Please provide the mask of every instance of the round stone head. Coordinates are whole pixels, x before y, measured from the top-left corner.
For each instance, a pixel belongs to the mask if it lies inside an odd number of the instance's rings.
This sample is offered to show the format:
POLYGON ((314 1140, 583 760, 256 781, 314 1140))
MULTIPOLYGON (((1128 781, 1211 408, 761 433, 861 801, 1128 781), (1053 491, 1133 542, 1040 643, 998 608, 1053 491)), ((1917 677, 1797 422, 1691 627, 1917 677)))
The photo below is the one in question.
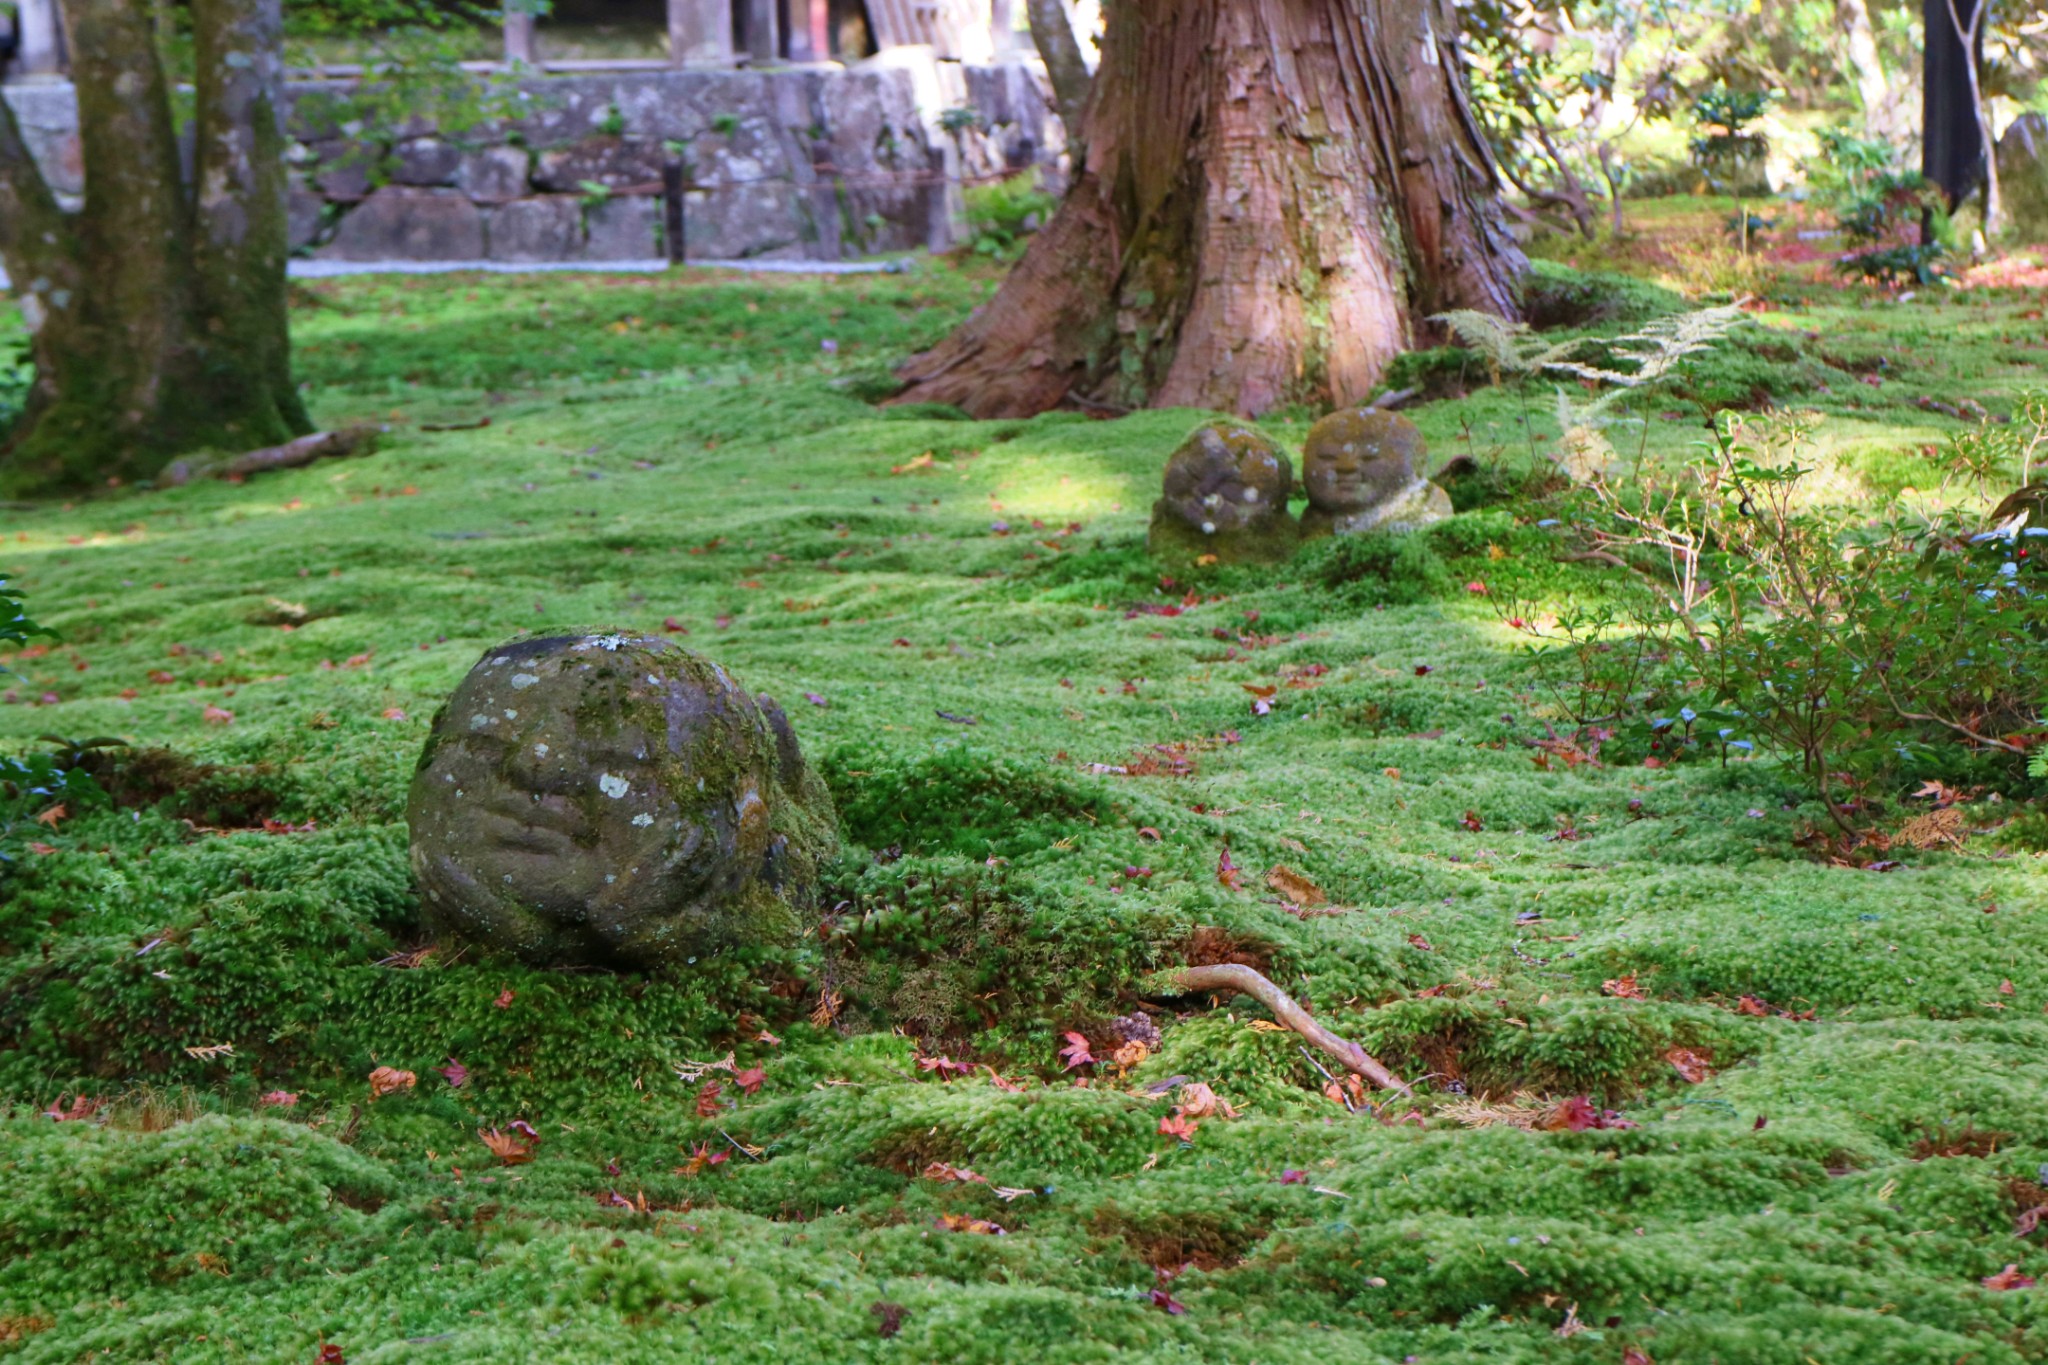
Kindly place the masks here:
POLYGON ((1409 491, 1418 479, 1417 467, 1427 450, 1417 426, 1405 418, 1385 412, 1350 410, 1331 414, 1315 423, 1303 445, 1303 482, 1312 508, 1333 515, 1361 512, 1382 504, 1409 491))
POLYGON ((656 636, 578 635, 522 640, 485 653, 438 714, 416 770, 408 804, 412 864, 432 926, 549 965, 658 966, 739 942, 789 940, 813 899, 817 864, 836 846, 830 798, 806 766, 783 712, 767 697, 749 697, 719 665, 656 636))
POLYGON ((1162 502, 1190 526, 1209 534, 1247 529, 1284 512, 1293 481, 1290 461, 1271 441, 1252 429, 1229 423, 1210 423, 1196 429, 1169 458, 1164 475, 1162 502))

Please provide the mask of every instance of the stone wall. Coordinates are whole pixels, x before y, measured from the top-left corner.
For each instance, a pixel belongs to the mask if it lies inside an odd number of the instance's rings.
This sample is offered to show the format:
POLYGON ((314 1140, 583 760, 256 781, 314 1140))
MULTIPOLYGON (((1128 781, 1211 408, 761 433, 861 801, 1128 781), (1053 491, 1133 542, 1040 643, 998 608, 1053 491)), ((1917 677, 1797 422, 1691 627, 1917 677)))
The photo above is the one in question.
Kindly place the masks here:
MULTIPOLYGON (((335 122, 334 84, 293 86, 291 233, 298 254, 349 262, 477 260, 531 262, 643 260, 662 257, 662 162, 679 155, 688 170, 684 239, 689 259, 836 259, 951 243, 958 214, 958 181, 1055 161, 1064 139, 1038 73, 1020 64, 962 70, 958 63, 873 62, 846 69, 811 67, 740 71, 681 70, 536 77, 518 87, 524 116, 448 134, 421 120, 377 139, 335 122), (962 104, 977 108, 980 128, 942 132, 939 114, 962 104)), ((74 199, 83 190, 74 98, 68 84, 7 86, 4 93, 55 190, 74 199)))

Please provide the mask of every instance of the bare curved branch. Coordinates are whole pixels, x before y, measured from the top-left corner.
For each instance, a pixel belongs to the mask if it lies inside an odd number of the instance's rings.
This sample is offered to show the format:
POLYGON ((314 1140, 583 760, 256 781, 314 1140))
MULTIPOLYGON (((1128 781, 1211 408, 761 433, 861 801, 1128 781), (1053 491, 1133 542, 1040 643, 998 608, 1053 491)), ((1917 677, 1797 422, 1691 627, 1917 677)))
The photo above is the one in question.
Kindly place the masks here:
POLYGON ((1379 1088, 1407 1092, 1411 1088, 1358 1045, 1326 1029, 1282 989, 1254 968, 1237 963, 1186 967, 1162 972, 1146 982, 1152 994, 1193 994, 1206 991, 1229 992, 1246 995, 1268 1008, 1277 1020, 1348 1069, 1372 1080, 1379 1088))

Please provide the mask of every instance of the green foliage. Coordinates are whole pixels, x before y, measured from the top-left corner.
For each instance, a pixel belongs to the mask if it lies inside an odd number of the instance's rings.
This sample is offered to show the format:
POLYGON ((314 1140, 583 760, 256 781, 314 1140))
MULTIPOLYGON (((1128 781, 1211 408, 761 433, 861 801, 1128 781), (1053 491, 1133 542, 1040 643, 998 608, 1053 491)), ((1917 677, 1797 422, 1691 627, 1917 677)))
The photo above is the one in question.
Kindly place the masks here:
POLYGON ((1334 537, 1314 543, 1295 560, 1296 569, 1330 594, 1343 607, 1353 610, 1384 605, 1406 605, 1430 600, 1447 592, 1451 584, 1448 569, 1427 538, 1414 534, 1374 534, 1334 537))
POLYGON ((1050 218, 1057 206, 1057 199, 1041 187, 1037 171, 1030 171, 1005 179, 968 187, 964 192, 967 224, 973 252, 1006 261, 1020 255, 1024 239, 1050 218))
MULTIPOLYGON (((134 747, 69 756, 108 790, 33 836, 0 891, 0 1349, 23 1361, 381 1358, 735 1361, 1593 1359, 2028 1360, 2037 1300, 1978 1283, 2011 1260, 2038 1275, 2036 1240, 2011 1235, 2048 1158, 2048 925, 2040 915, 2039 819, 2015 759, 1916 722, 1914 758, 1863 784, 1854 822, 1890 824, 1920 776, 1968 774, 1962 851, 1890 850, 1891 876, 1825 865, 1792 841, 1826 812, 1752 721, 1694 691, 1670 635, 1674 558, 1557 487, 1551 419, 1507 387, 1410 407, 1439 461, 1462 451, 1476 506, 1398 546, 1322 542, 1291 563, 1167 585, 1142 548, 1146 514, 1189 412, 974 422, 955 412, 870 409, 851 388, 964 317, 990 283, 943 260, 910 275, 797 282, 726 276, 324 281, 301 292, 296 340, 322 423, 388 423, 388 443, 346 464, 9 513, 9 566, 63 642, 14 656, 0 726, 12 753, 47 733, 126 736, 134 747), (658 632, 672 631, 782 701, 862 845, 828 875, 816 937, 790 952, 724 955, 663 976, 546 972, 420 938, 399 812, 428 717, 484 646, 528 629, 594 623, 658 632), (1292 1036, 1249 1000, 1134 998, 1147 973, 1191 961, 1251 961, 1417 1084, 1419 1101, 1350 1114, 1292 1036), (1667 623, 1593 763, 1568 758, 1573 690, 1509 620, 1628 648, 1638 613, 1667 623), (1469 1126, 1525 1090, 1538 1108, 1583 1093, 1642 1126, 1579 1133, 1469 1126), (1062 1069, 1066 1031, 1108 1051, 1137 1012, 1161 1030, 1152 1056, 1062 1069), (1208 1084, 1242 1113, 1168 1135, 1178 1076, 1208 1084), (503 1167, 476 1135, 522 1121, 541 1136, 530 1162, 503 1167), (1264 878, 1279 863, 1316 884, 1321 905, 1287 905, 1264 878), (413 1090, 370 1098, 373 1066, 414 1071, 413 1090), (1675 1048, 1714 1073, 1683 1081, 1675 1048)), ((1850 564, 1896 515, 1846 452, 1911 454, 1957 428, 1917 395, 2024 417, 2030 295, 1935 295, 1909 306, 1818 289, 1671 372, 1610 424, 1623 509, 1673 518, 1707 469, 1676 394, 1794 375, 1829 423, 1795 461, 1850 564)), ((1954 543, 1987 523, 1956 514, 1919 592, 1998 581, 1999 619, 2029 619, 2030 537, 1954 543)), ((2036 669, 1973 614, 1947 669, 1959 693, 2036 669)), ((1703 580, 1744 586, 1715 539, 1703 580)))

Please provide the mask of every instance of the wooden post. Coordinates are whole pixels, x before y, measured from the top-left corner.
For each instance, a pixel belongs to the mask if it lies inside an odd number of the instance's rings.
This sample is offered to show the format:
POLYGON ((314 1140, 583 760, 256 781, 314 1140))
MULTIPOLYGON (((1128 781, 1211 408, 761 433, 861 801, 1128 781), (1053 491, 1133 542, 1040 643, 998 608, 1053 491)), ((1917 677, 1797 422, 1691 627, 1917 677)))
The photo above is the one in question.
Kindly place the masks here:
POLYGON ((536 66, 535 45, 536 18, 533 13, 508 7, 504 12, 503 29, 504 63, 509 66, 519 62, 529 66, 536 66))
POLYGON ((829 10, 829 0, 808 0, 808 23, 812 61, 823 62, 832 58, 829 10))
POLYGON ((671 157, 663 163, 662 172, 664 227, 664 246, 667 261, 672 265, 684 264, 686 256, 686 229, 685 206, 686 183, 685 168, 680 158, 671 157))
POLYGON ((667 0, 667 19, 670 63, 677 68, 692 63, 727 65, 734 51, 730 0, 667 0))
POLYGON ((19 0, 17 19, 19 42, 14 62, 14 70, 21 75, 59 75, 64 71, 62 31, 56 0, 19 0))
POLYGON ((747 0, 746 19, 746 40, 750 63, 756 66, 764 66, 776 62, 780 56, 779 14, 782 0, 747 0))

